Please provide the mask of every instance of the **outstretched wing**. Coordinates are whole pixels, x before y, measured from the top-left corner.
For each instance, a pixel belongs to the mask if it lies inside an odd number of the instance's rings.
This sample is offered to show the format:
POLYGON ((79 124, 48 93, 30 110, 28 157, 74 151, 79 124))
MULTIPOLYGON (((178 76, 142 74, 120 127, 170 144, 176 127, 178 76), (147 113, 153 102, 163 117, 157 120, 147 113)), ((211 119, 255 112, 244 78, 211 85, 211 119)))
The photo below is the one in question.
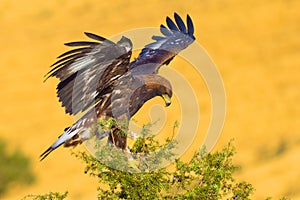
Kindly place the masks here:
POLYGON ((129 61, 131 56, 132 44, 128 38, 123 37, 119 42, 115 43, 100 36, 90 33, 84 33, 90 38, 96 41, 84 41, 67 43, 64 45, 76 48, 66 52, 59 56, 58 57, 59 60, 52 65, 52 69, 46 75, 46 80, 50 77, 56 77, 60 79, 60 82, 57 87, 57 92, 59 99, 64 107, 65 107, 66 113, 73 114, 86 110, 100 99, 103 92, 106 93, 109 87, 113 87, 114 83, 121 76, 129 70, 129 61))
POLYGON ((160 30, 163 36, 153 36, 152 39, 156 41, 145 46, 142 50, 138 57, 130 64, 130 69, 133 74, 156 74, 161 66, 165 64, 167 65, 178 53, 187 47, 195 40, 193 22, 188 14, 186 20, 187 27, 180 16, 176 13, 174 13, 175 22, 168 17, 166 18, 167 28, 163 25, 160 26, 160 30))

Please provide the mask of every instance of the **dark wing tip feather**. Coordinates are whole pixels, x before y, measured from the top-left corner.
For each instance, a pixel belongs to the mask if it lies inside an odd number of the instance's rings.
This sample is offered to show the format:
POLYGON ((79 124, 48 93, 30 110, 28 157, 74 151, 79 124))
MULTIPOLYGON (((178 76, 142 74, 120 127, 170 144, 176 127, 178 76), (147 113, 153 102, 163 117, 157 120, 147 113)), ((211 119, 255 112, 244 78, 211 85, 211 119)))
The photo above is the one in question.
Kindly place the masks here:
POLYGON ((181 32, 186 33, 187 33, 185 24, 184 23, 181 17, 175 12, 174 14, 174 18, 178 27, 181 32))
POLYGON ((192 20, 190 16, 188 14, 187 16, 187 20, 188 34, 190 37, 194 37, 193 33, 194 35, 194 28, 192 20))
POLYGON ((83 41, 78 41, 76 42, 69 42, 64 44, 64 45, 73 47, 74 46, 92 46, 100 44, 97 42, 83 41))
POLYGON ((115 43, 108 39, 98 35, 88 32, 84 32, 85 35, 90 38, 98 41, 104 42, 110 44, 115 44, 115 43))
POLYGON ((102 41, 108 40, 107 39, 101 36, 88 32, 84 32, 85 35, 90 38, 95 40, 102 41))
POLYGON ((166 17, 166 22, 170 30, 175 31, 179 31, 179 30, 175 23, 168 17, 166 17))

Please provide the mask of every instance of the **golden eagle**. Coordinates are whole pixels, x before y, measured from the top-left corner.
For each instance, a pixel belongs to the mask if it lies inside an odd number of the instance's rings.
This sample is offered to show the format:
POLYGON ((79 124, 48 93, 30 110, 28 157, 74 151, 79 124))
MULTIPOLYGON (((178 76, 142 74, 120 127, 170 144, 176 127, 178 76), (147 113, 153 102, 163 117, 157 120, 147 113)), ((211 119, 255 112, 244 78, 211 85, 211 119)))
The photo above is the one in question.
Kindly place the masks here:
MULTIPOLYGON (((65 46, 77 47, 58 56, 59 60, 52 65, 52 69, 46 74, 46 80, 50 77, 57 77, 60 81, 57 87, 57 94, 62 105, 65 109, 66 113, 73 115, 82 112, 87 112, 82 117, 71 126, 65 129, 64 133, 41 155, 41 161, 54 150, 62 144, 66 147, 71 146, 75 146, 91 138, 91 137, 92 127, 101 119, 106 120, 113 117, 117 120, 129 120, 143 105, 147 101, 157 96, 161 96, 169 107, 172 95, 172 90, 170 82, 157 74, 159 69, 163 65, 168 65, 173 58, 195 40, 193 22, 188 14, 186 20, 187 27, 178 14, 174 13, 175 22, 168 17, 166 19, 167 27, 161 24, 160 29, 162 36, 152 36, 154 42, 145 46, 137 58, 130 62, 132 51, 132 42, 124 36, 116 43, 105 38, 94 34, 85 32, 86 36, 95 41, 82 41, 66 43, 65 46)), ((108 140, 116 146, 125 149, 126 147, 126 137, 121 137, 113 131, 100 133, 92 133, 102 139, 105 135, 109 134, 108 140)))

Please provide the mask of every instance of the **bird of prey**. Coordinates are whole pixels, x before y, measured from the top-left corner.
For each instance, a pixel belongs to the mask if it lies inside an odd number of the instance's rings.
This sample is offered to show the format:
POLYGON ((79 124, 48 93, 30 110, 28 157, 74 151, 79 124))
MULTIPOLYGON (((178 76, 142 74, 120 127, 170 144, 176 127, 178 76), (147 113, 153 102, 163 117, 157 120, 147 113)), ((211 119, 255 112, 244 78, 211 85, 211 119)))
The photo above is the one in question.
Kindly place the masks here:
MULTIPOLYGON (((157 96, 162 97, 165 102, 166 106, 170 106, 170 100, 172 96, 172 88, 170 82, 157 74, 161 65, 168 65, 173 58, 182 50, 186 48, 195 40, 193 22, 188 14, 186 18, 186 25, 178 14, 174 13, 175 22, 168 17, 166 19, 167 27, 161 24, 160 29, 162 36, 152 36, 154 42, 145 46, 137 58, 130 62, 132 51, 132 41, 124 36, 116 43, 105 38, 92 33, 85 32, 85 35, 95 41, 80 41, 67 43, 64 45, 77 48, 68 51, 58 56, 59 60, 52 65, 52 69, 46 74, 46 80, 50 77, 57 77, 60 81, 57 87, 57 93, 59 100, 67 113, 71 115, 75 115, 82 112, 86 112, 82 117, 71 126, 65 129, 64 133, 40 156, 42 160, 46 157, 54 150, 63 144, 66 147, 71 146, 75 146, 94 136, 102 139, 108 132, 96 133, 92 133, 93 127, 100 119, 107 120, 111 118, 118 120, 129 120, 143 105, 147 101, 157 96)), ((121 137, 113 131, 110 131, 108 141, 117 147, 124 149, 126 148, 126 137, 121 137)))

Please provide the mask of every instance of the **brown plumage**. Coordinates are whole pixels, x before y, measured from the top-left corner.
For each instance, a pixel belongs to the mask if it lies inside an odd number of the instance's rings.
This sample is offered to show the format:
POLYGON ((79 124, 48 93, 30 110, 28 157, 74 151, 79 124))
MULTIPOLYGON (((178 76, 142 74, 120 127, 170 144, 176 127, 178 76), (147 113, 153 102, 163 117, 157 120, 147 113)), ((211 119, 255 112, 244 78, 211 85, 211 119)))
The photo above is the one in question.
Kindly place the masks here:
MULTIPOLYGON (((133 115, 140 109, 145 102, 157 96, 161 96, 165 102, 166 107, 170 105, 170 100, 172 96, 172 90, 170 82, 161 76, 152 74, 150 75, 144 75, 134 76, 129 72, 121 78, 117 83, 115 88, 112 92, 107 94, 90 110, 82 117, 70 127, 66 129, 63 135, 41 155, 41 160, 45 158, 51 152, 62 144, 66 147, 75 146, 90 138, 94 135, 99 138, 102 138, 107 132, 91 132, 99 119, 107 120, 112 117, 116 119, 117 121, 128 122, 133 115), (123 91, 122 95, 118 91, 123 91)), ((118 148, 125 149, 127 145, 127 138, 118 134, 120 127, 113 127, 112 131, 110 132, 108 140, 118 148)))
MULTIPOLYGON (((154 42, 145 47, 134 61, 130 63, 130 59, 132 52, 132 43, 129 38, 123 37, 116 43, 94 34, 85 32, 86 36, 96 41, 91 41, 69 42, 64 45, 76 48, 66 52, 57 57, 59 60, 52 65, 52 69, 46 74, 46 80, 50 77, 57 77, 60 81, 57 87, 57 94, 62 105, 65 109, 66 113, 73 115, 82 112, 87 112, 83 116, 71 126, 65 129, 64 133, 41 155, 41 160, 58 147, 63 144, 67 147, 79 144, 95 135, 99 138, 104 137, 108 133, 91 133, 92 128, 100 118, 106 120, 112 117, 118 121, 122 120, 129 121, 132 116, 142 107, 145 102, 157 96, 161 96, 164 99, 167 106, 171 103, 168 101, 172 95, 172 90, 169 81, 157 74, 160 66, 169 64, 172 59, 182 50, 192 43, 195 39, 193 34, 194 30, 193 24, 191 19, 187 14, 187 27, 177 13, 174 13, 175 23, 168 16, 166 20, 168 27, 161 25, 161 31, 164 36, 153 36, 154 42)), ((120 137, 115 132, 121 127, 116 127, 110 132, 108 140, 116 146, 125 149, 126 147, 126 137, 120 137)))

